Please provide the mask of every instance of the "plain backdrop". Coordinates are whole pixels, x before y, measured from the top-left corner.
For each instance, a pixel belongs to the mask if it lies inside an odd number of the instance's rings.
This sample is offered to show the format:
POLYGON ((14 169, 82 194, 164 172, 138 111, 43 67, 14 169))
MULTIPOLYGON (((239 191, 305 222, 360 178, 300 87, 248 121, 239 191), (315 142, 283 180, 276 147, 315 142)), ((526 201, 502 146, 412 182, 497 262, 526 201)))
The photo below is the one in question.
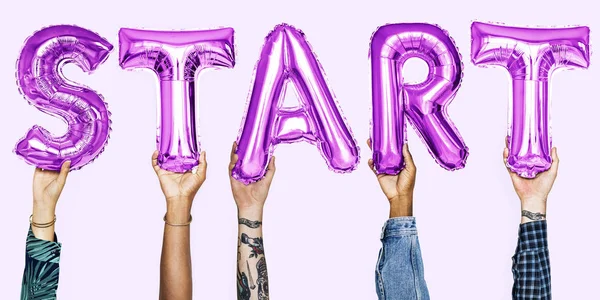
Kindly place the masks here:
MULTIPOLYGON (((15 62, 25 39, 44 26, 71 23, 95 31, 116 46, 109 59, 90 76, 73 65, 65 67, 65 75, 102 93, 110 106, 113 130, 105 152, 93 163, 70 175, 57 209, 57 232, 62 245, 59 300, 132 299, 157 299, 159 266, 165 203, 149 161, 155 146, 157 95, 157 77, 149 71, 123 71, 118 64, 118 30, 122 27, 168 30, 210 29, 226 25, 235 28, 237 63, 234 69, 209 71, 198 80, 201 143, 208 160, 208 178, 193 204, 192 246, 195 299, 235 299, 236 209, 230 190, 227 169, 231 144, 238 134, 255 65, 266 34, 277 24, 287 22, 303 30, 322 64, 329 82, 361 148, 361 166, 351 174, 342 175, 331 172, 314 146, 303 143, 279 146, 276 151, 278 168, 265 209, 264 232, 272 299, 376 299, 374 273, 381 227, 388 215, 388 204, 366 162, 371 153, 366 146, 371 115, 371 86, 368 53, 370 37, 377 27, 386 23, 421 22, 440 24, 456 41, 465 65, 463 85, 448 111, 471 151, 466 168, 452 173, 436 165, 412 128, 408 129, 409 143, 419 169, 415 194, 415 209, 425 266, 425 276, 433 299, 511 299, 511 257, 516 246, 520 209, 501 158, 507 127, 508 75, 504 69, 475 67, 470 61, 470 26, 473 21, 492 21, 515 25, 555 26, 590 25, 593 43, 600 24, 597 5, 590 1, 431 1, 215 1, 11 1, 1 4, 0 78, 3 103, 0 146, 2 161, 0 231, 1 240, 0 299, 19 298, 24 261, 25 241, 32 201, 31 184, 33 169, 11 152, 18 139, 35 123, 61 135, 67 127, 60 120, 44 114, 27 104, 15 85, 15 62)), ((600 246, 597 241, 599 202, 597 173, 600 163, 597 157, 600 102, 596 93, 600 72, 593 53, 590 70, 564 71, 552 77, 552 135, 561 160, 558 178, 549 199, 548 216, 554 299, 596 299, 600 246)), ((416 64, 410 73, 418 77, 424 71, 416 64)))

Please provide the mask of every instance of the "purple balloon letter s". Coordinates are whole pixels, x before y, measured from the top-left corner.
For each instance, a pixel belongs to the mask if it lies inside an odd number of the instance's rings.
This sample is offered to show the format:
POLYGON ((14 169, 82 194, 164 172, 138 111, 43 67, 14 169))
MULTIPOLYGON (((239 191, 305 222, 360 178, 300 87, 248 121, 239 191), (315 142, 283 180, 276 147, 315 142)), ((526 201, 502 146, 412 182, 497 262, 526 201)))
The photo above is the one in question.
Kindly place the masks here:
POLYGON ((195 88, 196 78, 202 70, 212 68, 233 68, 235 63, 234 54, 234 31, 231 27, 221 29, 197 31, 152 31, 128 29, 121 29, 119 34, 120 48, 120 63, 122 68, 146 68, 155 72, 160 82, 160 106, 158 110, 157 145, 159 151, 158 162, 161 168, 175 172, 182 172, 189 171, 198 164, 199 152, 199 143, 196 133, 196 99, 195 88))
POLYGON ((359 160, 359 150, 327 84, 322 70, 303 33, 292 26, 284 24, 277 26, 266 38, 255 72, 254 81, 243 126, 238 139, 238 153, 239 159, 232 172, 233 177, 246 184, 260 180, 264 176, 268 162, 276 145, 280 143, 291 143, 299 141, 307 141, 316 145, 332 170, 339 172, 349 172, 355 168, 359 160), (299 97, 299 107, 287 108, 283 107, 285 88, 288 81, 295 86, 299 97))
POLYGON ((460 86, 462 77, 462 66, 461 57, 453 41, 445 31, 436 26, 428 24, 410 24, 393 24, 382 26, 374 33, 371 43, 372 90, 373 114, 371 135, 373 152, 373 159, 376 172, 394 175, 399 173, 404 167, 402 148, 405 141, 405 114, 437 162, 445 169, 452 170, 464 168, 468 154, 468 149, 455 126, 447 115, 446 108, 455 96, 460 86), (403 82, 403 65, 408 59, 417 57, 423 60, 429 65, 429 73, 424 82, 417 84, 407 84, 403 82))
POLYGON ((512 79, 512 99, 509 103, 508 145, 509 151, 507 166, 522 177, 531 178, 550 168, 552 160, 550 151, 551 147, 549 96, 549 81, 554 71, 559 69, 584 68, 589 67, 589 27, 561 28, 523 28, 500 26, 475 22, 472 26, 472 62, 477 65, 497 65, 507 69, 512 79))
POLYGON ((110 126, 109 114, 106 104, 101 96, 89 88, 70 81, 62 75, 62 68, 65 64, 73 63, 89 74, 105 61, 113 47, 110 43, 98 35, 86 29, 74 26, 63 25, 49 27, 36 32, 26 41, 17 64, 17 83, 23 95, 30 103, 43 112, 63 119, 68 126, 67 133, 59 137, 55 137, 47 130, 36 125, 16 145, 15 152, 28 163, 44 169, 59 170, 64 161, 71 160, 71 170, 76 170, 93 161, 103 150, 109 138, 110 126))

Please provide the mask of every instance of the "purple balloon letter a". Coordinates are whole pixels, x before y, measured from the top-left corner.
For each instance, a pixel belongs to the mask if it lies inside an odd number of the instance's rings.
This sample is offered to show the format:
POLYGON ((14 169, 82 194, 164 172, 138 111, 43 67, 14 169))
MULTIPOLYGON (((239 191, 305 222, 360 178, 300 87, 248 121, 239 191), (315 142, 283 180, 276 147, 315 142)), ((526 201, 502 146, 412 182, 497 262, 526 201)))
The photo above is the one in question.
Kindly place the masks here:
POLYGON ((326 82, 322 70, 303 33, 289 25, 283 24, 277 26, 266 38, 255 72, 254 82, 250 96, 246 115, 238 141, 237 152, 239 159, 232 172, 233 177, 246 184, 260 180, 264 176, 268 162, 275 146, 280 143, 291 143, 299 141, 306 141, 316 145, 331 169, 337 172, 349 172, 354 170, 359 160, 359 150, 326 82), (283 107, 286 82, 292 83, 298 92, 300 106, 291 108, 283 107))

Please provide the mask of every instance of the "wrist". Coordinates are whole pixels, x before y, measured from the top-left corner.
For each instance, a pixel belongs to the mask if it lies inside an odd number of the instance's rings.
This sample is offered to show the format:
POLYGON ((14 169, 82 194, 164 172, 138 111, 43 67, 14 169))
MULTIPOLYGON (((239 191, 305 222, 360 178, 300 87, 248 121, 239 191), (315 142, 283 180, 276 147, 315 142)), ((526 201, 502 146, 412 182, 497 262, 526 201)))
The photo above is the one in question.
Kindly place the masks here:
POLYGON ((33 216, 33 220, 38 223, 45 223, 46 221, 50 221, 54 218, 55 214, 55 206, 38 205, 34 204, 32 212, 33 216))
POLYGON ((390 213, 389 217, 391 218, 407 216, 413 216, 413 201, 412 196, 396 196, 396 197, 389 199, 390 205, 390 213))
POLYGON ((253 220, 262 221, 263 213, 263 206, 261 205, 255 205, 257 206, 242 207, 238 207, 238 218, 245 218, 253 220))
POLYGON ((192 205, 191 201, 187 201, 187 199, 180 199, 174 200, 172 198, 167 200, 167 207, 166 218, 170 223, 179 224, 185 223, 189 221, 191 213, 191 209, 192 205))
POLYGON ((546 220, 546 201, 535 200, 529 201, 522 201, 521 206, 521 224, 536 221, 542 220, 546 220))

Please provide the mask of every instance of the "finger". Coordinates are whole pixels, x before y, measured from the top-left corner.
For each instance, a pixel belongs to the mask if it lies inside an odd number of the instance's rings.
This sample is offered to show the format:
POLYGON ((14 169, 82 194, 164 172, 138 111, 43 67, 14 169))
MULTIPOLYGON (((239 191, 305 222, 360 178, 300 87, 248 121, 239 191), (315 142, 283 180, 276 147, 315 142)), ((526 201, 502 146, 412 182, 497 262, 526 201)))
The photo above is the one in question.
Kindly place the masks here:
POLYGON ((160 169, 160 167, 158 165, 158 159, 159 151, 157 150, 155 150, 152 155, 151 162, 153 168, 157 174, 160 169))
POLYGON ((377 172, 376 172, 373 159, 369 159, 368 162, 368 164, 372 172, 376 175, 377 175, 377 172))
POLYGON ((232 147, 230 155, 230 163, 228 167, 229 169, 230 174, 231 176, 231 172, 235 166, 238 160, 238 155, 236 154, 237 148, 237 142, 234 141, 232 147))
POLYGON ((198 176, 205 177, 206 175, 207 167, 206 152, 204 151, 202 151, 199 157, 198 161, 199 163, 197 167, 195 168, 193 173, 197 175, 198 176))
POLYGON ((371 138, 368 138, 367 140, 367 144, 370 150, 372 150, 372 143, 371 138))
POLYGON ((230 155, 230 161, 233 161, 234 159, 234 155, 236 155, 237 147, 237 143, 235 140, 232 145, 232 147, 230 155))
POLYGON ((276 170, 275 163, 275 156, 272 156, 267 167, 267 171, 265 175, 265 177, 269 182, 272 181, 273 178, 276 170))
POLYGON ((416 170, 416 166, 413 159, 412 154, 411 154, 407 143, 405 143, 402 150, 403 156, 405 163, 405 169, 410 170, 416 170))
POLYGON ((64 186, 66 182, 67 177, 70 170, 71 162, 72 161, 66 161, 62 164, 60 172, 57 178, 57 182, 58 182, 60 186, 64 186))
POLYGON ((506 135, 505 142, 505 147, 508 148, 509 141, 509 137, 507 136, 506 135))
POLYGON ((504 165, 509 172, 510 174, 511 172, 511 171, 508 167, 507 162, 509 154, 509 150, 508 148, 504 148, 503 153, 503 161, 504 165))
POLYGON ((552 164, 550 169, 552 172, 556 172, 558 170, 559 162, 559 158, 557 152, 557 148, 555 147, 553 147, 551 153, 552 160, 552 164))

